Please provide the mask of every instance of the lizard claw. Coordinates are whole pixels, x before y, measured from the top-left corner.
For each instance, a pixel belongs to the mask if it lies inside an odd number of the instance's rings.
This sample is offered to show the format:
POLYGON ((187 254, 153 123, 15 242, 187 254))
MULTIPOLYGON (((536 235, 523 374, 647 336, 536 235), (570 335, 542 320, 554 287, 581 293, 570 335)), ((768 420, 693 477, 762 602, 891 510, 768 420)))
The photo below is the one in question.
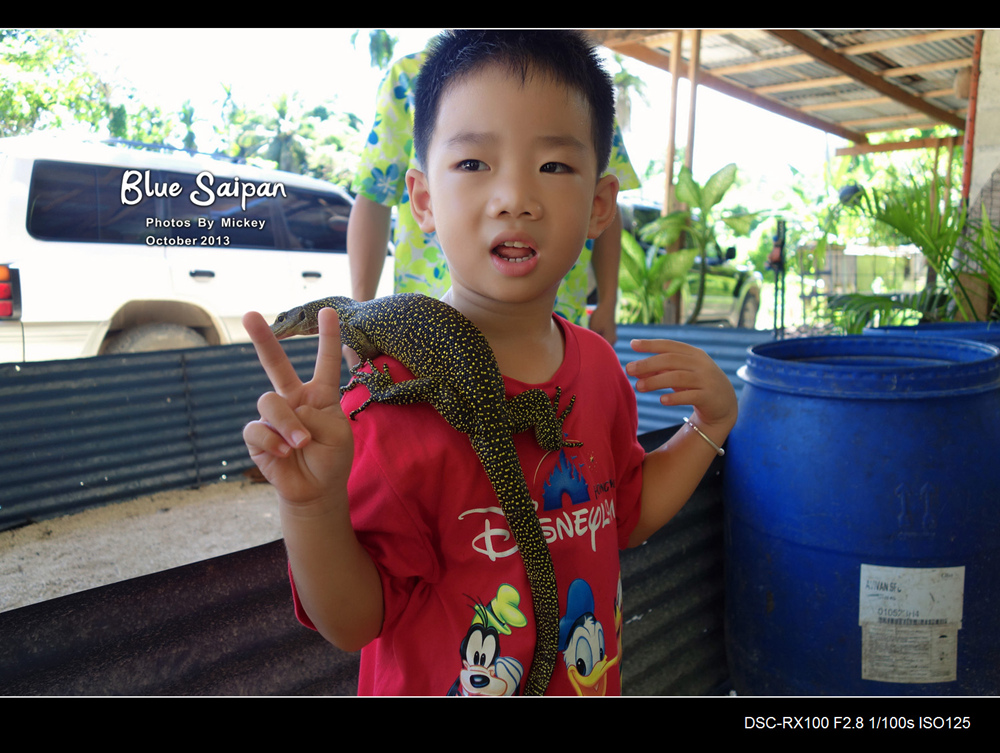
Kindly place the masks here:
MULTIPOLYGON (((567 406, 558 417, 559 426, 561 426, 571 411, 575 403, 576 396, 572 395, 567 406)), ((582 441, 575 441, 565 440, 561 443, 563 447, 575 447, 582 446, 582 441)), ((556 391, 555 400, 553 404, 553 410, 558 409, 558 404, 561 393, 561 388, 557 386, 556 391)))
POLYGON ((368 359, 367 363, 371 368, 370 372, 359 372, 354 373, 352 381, 343 391, 351 389, 360 384, 366 387, 370 393, 368 398, 357 408, 348 415, 352 420, 373 401, 382 402, 386 396, 387 392, 393 387, 394 383, 389 371, 388 363, 384 364, 382 369, 377 368, 372 361, 368 359))

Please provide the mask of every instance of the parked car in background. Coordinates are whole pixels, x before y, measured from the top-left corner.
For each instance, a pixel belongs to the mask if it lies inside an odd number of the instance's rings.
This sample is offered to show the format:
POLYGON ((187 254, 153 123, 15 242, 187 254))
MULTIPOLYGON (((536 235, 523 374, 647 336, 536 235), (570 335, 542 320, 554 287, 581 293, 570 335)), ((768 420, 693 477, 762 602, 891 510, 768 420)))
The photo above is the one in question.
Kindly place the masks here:
MULTIPOLYGON (((720 249, 716 256, 708 258, 703 304, 696 320, 697 324, 727 324, 734 327, 753 328, 760 305, 762 275, 748 267, 735 264, 735 248, 729 248, 724 252, 720 249)), ((646 251, 652 246, 640 237, 638 230, 661 215, 661 207, 652 203, 635 202, 625 198, 619 198, 619 206, 622 212, 624 231, 629 232, 646 251)), ((675 321, 682 323, 689 319, 697 297, 700 273, 700 259, 696 260, 681 291, 682 309, 680 318, 675 315, 675 321)))
MULTIPOLYGON (((326 182, 294 174, 262 169, 207 155, 87 142, 45 133, 0 139, 0 362, 47 360, 247 341, 240 319, 247 310, 258 310, 268 318, 303 302, 331 295, 351 295, 345 229, 353 200, 345 191, 326 182)), ((379 288, 379 295, 392 292, 391 256, 379 288)))

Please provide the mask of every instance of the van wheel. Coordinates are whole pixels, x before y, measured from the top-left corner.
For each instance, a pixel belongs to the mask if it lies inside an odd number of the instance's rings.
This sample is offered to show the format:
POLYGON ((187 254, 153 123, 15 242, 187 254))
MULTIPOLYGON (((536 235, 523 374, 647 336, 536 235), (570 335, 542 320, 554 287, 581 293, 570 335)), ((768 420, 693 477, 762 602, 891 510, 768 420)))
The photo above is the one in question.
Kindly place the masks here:
POLYGON ((204 337, 193 329, 175 324, 153 323, 138 326, 124 331, 107 341, 103 354, 110 354, 149 352, 186 348, 204 347, 209 344, 204 337))
POLYGON ((759 307, 759 298, 754 295, 747 295, 742 304, 737 325, 738 327, 743 328, 754 329, 759 307))

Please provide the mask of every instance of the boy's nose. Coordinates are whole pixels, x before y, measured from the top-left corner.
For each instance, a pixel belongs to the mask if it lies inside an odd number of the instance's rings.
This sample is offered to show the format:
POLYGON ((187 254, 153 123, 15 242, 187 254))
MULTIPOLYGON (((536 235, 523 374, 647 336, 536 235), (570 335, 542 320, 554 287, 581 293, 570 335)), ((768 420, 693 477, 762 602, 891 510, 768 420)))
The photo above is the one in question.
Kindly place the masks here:
POLYGON ((543 211, 541 202, 536 198, 528 181, 512 179, 498 181, 493 197, 489 201, 487 209, 491 217, 498 218, 506 215, 513 218, 541 219, 543 211))

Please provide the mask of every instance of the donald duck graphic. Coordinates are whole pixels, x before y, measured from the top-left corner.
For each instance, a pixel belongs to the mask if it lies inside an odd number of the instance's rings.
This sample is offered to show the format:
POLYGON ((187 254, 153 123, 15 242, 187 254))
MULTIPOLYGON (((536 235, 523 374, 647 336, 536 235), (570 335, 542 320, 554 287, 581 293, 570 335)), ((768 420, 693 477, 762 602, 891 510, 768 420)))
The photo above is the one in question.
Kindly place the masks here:
POLYGON ((577 579, 570 584, 567 594, 566 614, 560 619, 559 650, 563 652, 568 678, 579 696, 603 696, 606 692, 608 671, 617 664, 619 656, 608 659, 605 650, 605 636, 603 626, 594 616, 594 599, 591 587, 585 580, 577 579))

